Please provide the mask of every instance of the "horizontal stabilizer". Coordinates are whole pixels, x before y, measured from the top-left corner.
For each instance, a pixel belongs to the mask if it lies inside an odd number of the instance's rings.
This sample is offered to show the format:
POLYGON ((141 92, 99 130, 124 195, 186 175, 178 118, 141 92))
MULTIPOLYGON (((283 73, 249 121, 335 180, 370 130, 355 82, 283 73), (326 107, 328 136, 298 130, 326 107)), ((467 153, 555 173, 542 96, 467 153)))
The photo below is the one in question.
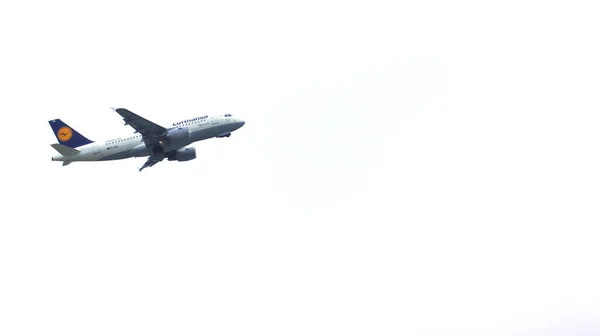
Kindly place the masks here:
POLYGON ((62 155, 65 156, 73 156, 79 153, 80 153, 80 151, 76 149, 64 145, 58 144, 52 144, 51 146, 62 155))

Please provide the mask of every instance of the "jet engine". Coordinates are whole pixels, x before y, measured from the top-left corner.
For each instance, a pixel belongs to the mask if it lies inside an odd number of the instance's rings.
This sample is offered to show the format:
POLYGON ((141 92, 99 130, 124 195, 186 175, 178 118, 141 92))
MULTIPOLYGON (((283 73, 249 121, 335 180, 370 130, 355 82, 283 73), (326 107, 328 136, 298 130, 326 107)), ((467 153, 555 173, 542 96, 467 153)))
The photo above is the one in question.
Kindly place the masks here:
POLYGON ((169 130, 166 136, 166 139, 160 142, 161 146, 167 151, 171 149, 178 148, 189 144, 190 134, 188 127, 181 127, 169 130))
POLYGON ((185 147, 187 148, 182 148, 170 153, 169 153, 167 157, 169 161, 188 161, 192 160, 196 158, 196 152, 195 147, 185 147))

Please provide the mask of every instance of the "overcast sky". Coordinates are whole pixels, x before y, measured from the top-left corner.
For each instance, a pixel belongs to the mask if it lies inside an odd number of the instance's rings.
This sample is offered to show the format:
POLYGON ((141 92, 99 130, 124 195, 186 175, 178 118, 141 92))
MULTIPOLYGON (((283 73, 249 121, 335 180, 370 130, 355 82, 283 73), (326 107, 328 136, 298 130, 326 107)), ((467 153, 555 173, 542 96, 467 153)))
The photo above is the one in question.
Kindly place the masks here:
POLYGON ((2 213, 0 228, 0 335, 600 335, 599 125, 600 55, 600 13, 592 1, 426 1, 396 2, 301 1, 138 2, 121 0, 92 3, 77 1, 7 1, 0 4, 0 103, 3 118, 2 213), (138 173, 144 158, 98 163, 74 163, 66 167, 50 160, 56 140, 47 122, 58 117, 92 140, 100 141, 133 133, 109 107, 124 107, 162 126, 200 115, 230 113, 243 117, 247 124, 228 138, 196 142, 198 159, 188 162, 164 162, 138 173))

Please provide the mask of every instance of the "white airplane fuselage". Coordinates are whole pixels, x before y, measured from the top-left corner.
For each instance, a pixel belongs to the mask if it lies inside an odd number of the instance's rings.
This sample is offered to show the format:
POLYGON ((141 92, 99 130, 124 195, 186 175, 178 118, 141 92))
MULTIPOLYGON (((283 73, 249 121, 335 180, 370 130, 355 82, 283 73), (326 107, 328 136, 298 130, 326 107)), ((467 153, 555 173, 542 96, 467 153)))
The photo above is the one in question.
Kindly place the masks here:
MULTIPOLYGON (((215 116, 211 117, 207 116, 186 120, 173 124, 169 131, 176 129, 179 137, 177 143, 172 143, 168 141, 161 141, 160 146, 164 152, 170 152, 185 149, 185 147, 195 142, 215 137, 227 137, 234 131, 242 127, 245 123, 242 119, 228 114, 220 116, 215 116)), ((77 148, 77 153, 70 155, 64 155, 60 154, 52 157, 52 161, 65 161, 65 164, 72 162, 85 161, 98 161, 115 160, 138 157, 145 157, 153 155, 153 148, 147 147, 140 133, 113 139, 105 141, 97 141, 77 148)))

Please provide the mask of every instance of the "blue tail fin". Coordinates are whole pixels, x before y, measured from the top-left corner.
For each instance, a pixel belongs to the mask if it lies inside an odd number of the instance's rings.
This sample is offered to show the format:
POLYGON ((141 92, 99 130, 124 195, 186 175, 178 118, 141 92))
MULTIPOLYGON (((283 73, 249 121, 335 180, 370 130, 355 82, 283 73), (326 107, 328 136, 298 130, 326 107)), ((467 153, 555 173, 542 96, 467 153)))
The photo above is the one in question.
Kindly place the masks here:
POLYGON ((59 119, 48 121, 60 144, 73 148, 75 148, 92 143, 93 142, 82 135, 59 119))

